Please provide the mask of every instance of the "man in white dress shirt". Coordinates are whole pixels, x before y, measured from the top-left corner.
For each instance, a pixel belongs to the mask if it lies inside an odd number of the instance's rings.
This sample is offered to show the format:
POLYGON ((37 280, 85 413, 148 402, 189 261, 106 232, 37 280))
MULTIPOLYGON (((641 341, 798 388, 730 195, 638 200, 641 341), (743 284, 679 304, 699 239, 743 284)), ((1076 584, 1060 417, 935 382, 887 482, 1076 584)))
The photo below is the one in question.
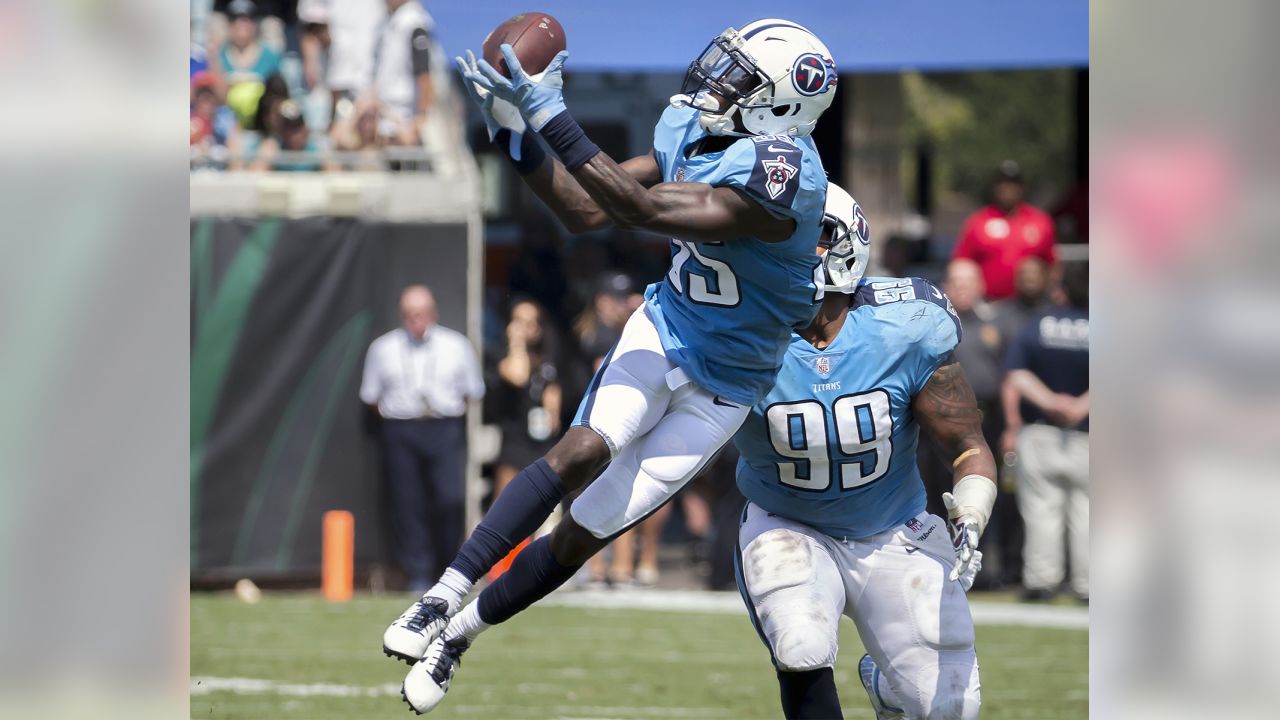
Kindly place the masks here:
POLYGON ((397 554, 412 591, 421 594, 459 548, 463 533, 466 444, 464 418, 468 401, 483 397, 484 385, 475 349, 464 335, 439 325, 435 300, 427 286, 415 285, 404 289, 399 302, 402 326, 375 339, 368 350, 359 397, 382 418, 382 433, 391 493, 392 515, 397 554))

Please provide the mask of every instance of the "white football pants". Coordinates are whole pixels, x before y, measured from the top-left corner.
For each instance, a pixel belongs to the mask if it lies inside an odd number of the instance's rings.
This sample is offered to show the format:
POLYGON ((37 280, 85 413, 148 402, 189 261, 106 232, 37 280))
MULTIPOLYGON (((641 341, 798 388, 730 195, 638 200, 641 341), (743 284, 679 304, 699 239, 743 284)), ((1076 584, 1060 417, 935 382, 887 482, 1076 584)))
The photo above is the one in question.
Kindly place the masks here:
POLYGON ((608 538, 638 522, 656 510, 699 473, 741 426, 751 409, 722 398, 696 385, 666 356, 658 333, 643 304, 629 319, 621 337, 598 371, 573 423, 590 428, 604 439, 614 457, 608 466, 573 502, 570 509, 573 520, 599 538, 608 538))
POLYGON ((1041 424, 1031 424, 1021 430, 1018 438, 1017 501, 1026 528, 1023 581, 1026 588, 1055 590, 1062 581, 1065 569, 1063 541, 1065 527, 1071 562, 1071 587, 1074 592, 1087 596, 1089 592, 1089 439, 1088 433, 1041 424))
POLYGON ((751 502, 745 511, 739 538, 739 582, 756 628, 769 648, 776 668, 785 671, 801 671, 833 666, 838 650, 838 625, 841 614, 852 618, 863 644, 889 684, 882 700, 911 719, 970 719, 979 717, 980 690, 973 621, 961 582, 948 579, 955 557, 945 520, 923 512, 907 524, 862 540, 835 539, 813 528, 767 512, 751 502))

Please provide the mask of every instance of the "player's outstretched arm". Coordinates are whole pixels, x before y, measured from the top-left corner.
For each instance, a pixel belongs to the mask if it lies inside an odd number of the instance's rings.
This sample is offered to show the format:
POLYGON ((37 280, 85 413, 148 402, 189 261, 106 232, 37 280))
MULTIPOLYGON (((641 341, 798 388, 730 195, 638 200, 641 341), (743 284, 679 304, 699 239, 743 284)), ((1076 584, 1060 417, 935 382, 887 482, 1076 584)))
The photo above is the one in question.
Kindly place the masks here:
MULTIPOLYGON (((580 186, 613 223, 622 227, 647 230, 691 241, 721 241, 746 236, 769 242, 781 241, 794 233, 794 220, 777 218, 740 190, 697 183, 663 183, 647 188, 594 145, 566 109, 562 91, 562 70, 568 52, 559 52, 536 80, 524 72, 510 44, 499 47, 511 74, 509 79, 483 60, 459 64, 465 78, 479 88, 517 107, 527 126, 546 142, 580 186)), ((580 203, 574 210, 582 212, 580 203)))
MULTIPOLYGON (((581 233, 609 226, 613 222, 591 198, 556 158, 548 158, 509 95, 500 98, 489 88, 497 87, 481 73, 477 59, 471 51, 467 51, 465 59, 457 56, 456 62, 463 79, 463 85, 479 110, 491 140, 509 159, 517 171, 571 233, 581 233)), ((621 167, 645 188, 661 182, 661 172, 652 152, 626 161, 621 167)), ((501 90, 508 91, 513 89, 508 82, 501 90)))
MULTIPOLYGON (((548 158, 532 171, 522 176, 527 184, 556 215, 569 232, 574 234, 603 228, 614 224, 613 220, 583 188, 569 171, 556 158, 548 158)), ((620 168, 644 188, 651 187, 662 180, 655 156, 651 153, 622 162, 620 168)))
POLYGON ((996 496, 994 457, 982 434, 981 417, 973 391, 959 363, 953 358, 934 371, 929 380, 913 399, 913 412, 928 434, 941 445, 952 460, 954 491, 942 494, 948 513, 956 556, 956 562, 950 575, 951 579, 971 584, 976 568, 974 564, 978 542, 989 520, 996 496))
POLYGON ((598 151, 573 172, 573 176, 603 211, 620 227, 646 230, 684 240, 699 242, 723 241, 743 237, 753 237, 766 242, 779 242, 791 236, 796 228, 793 220, 775 217, 744 192, 736 188, 716 187, 703 183, 661 183, 646 189, 638 183, 605 153, 598 151))

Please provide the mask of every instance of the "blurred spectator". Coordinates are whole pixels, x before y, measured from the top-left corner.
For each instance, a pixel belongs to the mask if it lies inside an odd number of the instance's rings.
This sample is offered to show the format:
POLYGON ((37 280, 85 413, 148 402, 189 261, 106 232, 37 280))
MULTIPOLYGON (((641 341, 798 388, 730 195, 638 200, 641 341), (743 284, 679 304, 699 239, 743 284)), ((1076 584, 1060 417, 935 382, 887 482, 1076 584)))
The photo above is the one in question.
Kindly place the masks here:
POLYGON ((380 150, 390 144, 390 135, 394 132, 382 121, 379 104, 372 97, 359 100, 356 104, 356 111, 346 118, 335 123, 330 133, 335 149, 341 152, 357 153, 359 158, 345 164, 352 169, 363 170, 381 170, 385 168, 385 163, 380 150))
POLYGON ((1039 256, 1052 265, 1055 261, 1055 233, 1052 220, 1045 212, 1024 202, 1025 191, 1019 166, 1010 159, 1000 164, 991 190, 992 202, 974 213, 966 220, 953 253, 955 259, 967 258, 978 263, 982 268, 987 298, 994 300, 1009 297, 1014 293, 1014 273, 1020 261, 1027 256, 1039 256))
MULTIPOLYGON (((293 10, 296 3, 289 0, 256 0, 253 4, 254 14, 259 23, 259 34, 264 45, 278 54, 283 54, 286 47, 285 28, 295 20, 293 10)), ((243 12, 243 5, 240 0, 214 0, 205 31, 212 45, 219 45, 229 32, 229 26, 238 12, 243 12)))
POLYGON ((279 53, 267 47, 259 40, 256 5, 250 0, 233 0, 227 7, 230 23, 226 42, 214 51, 215 66, 227 85, 227 103, 240 117, 242 125, 248 127, 251 118, 257 116, 259 103, 263 97, 268 79, 278 75, 281 57, 279 53))
POLYGON ((1049 303, 1050 277, 1050 266, 1039 256, 1026 257, 1018 263, 1014 279, 1015 291, 1013 295, 993 304, 1002 348, 1024 327, 1028 319, 1046 310, 1049 303))
POLYGON ((299 27, 299 47, 303 65, 303 80, 308 90, 315 90, 324 87, 328 62, 328 55, 332 41, 330 33, 330 0, 299 0, 297 7, 299 27))
MULTIPOLYGON (((493 498, 497 497, 520 470, 546 454, 559 437, 564 393, 560 380, 560 355, 556 332, 544 308, 530 298, 513 300, 505 327, 502 355, 490 364, 490 386, 494 388, 486 403, 486 413, 501 429, 501 445, 494 469, 493 498)), ((489 571, 491 581, 506 572, 514 558, 528 544, 529 538, 523 540, 489 571)))
POLYGON ((972 260, 960 259, 949 262, 944 288, 961 322, 962 341, 955 351, 956 358, 961 364, 978 400, 979 408, 986 414, 998 404, 1002 372, 1001 361, 1002 340, 996 321, 996 313, 991 305, 984 301, 984 283, 981 268, 972 260))
POLYGON ((426 286, 416 285, 404 289, 399 303, 402 326, 375 339, 367 352, 359 398, 381 417, 396 549, 412 592, 423 593, 455 554, 462 540, 464 515, 466 442, 464 419, 468 401, 482 398, 485 389, 475 351, 465 336, 437 324, 438 315, 434 297, 426 286))
POLYGON ((495 495, 502 490, 520 470, 546 454, 559 436, 562 396, 557 369, 560 357, 554 329, 544 309, 534 301, 524 298, 513 303, 506 328, 506 352, 496 365, 498 381, 496 404, 501 413, 498 423, 502 431, 502 445, 495 474, 495 495))
POLYGON ((583 311, 574 322, 574 332, 582 355, 587 359, 593 373, 598 370, 605 357, 620 337, 624 326, 635 309, 631 302, 634 291, 631 279, 623 273, 607 272, 598 277, 595 292, 590 306, 583 311))
POLYGON ((1018 502, 1026 528, 1023 581, 1025 599, 1040 600, 1053 597, 1065 573, 1063 543, 1065 527, 1070 555, 1071 589, 1080 599, 1088 599, 1089 455, 1089 365, 1088 263, 1076 263, 1064 270, 1063 285, 1068 302, 1065 307, 1052 309, 1030 320, 1009 346, 1006 363, 1008 374, 1006 381, 1020 403, 1006 405, 1009 426, 1019 428, 1017 451, 1018 502))
POLYGON ((301 107, 291 99, 279 104, 276 117, 268 122, 269 126, 277 128, 274 133, 261 141, 249 166, 249 170, 260 171, 301 172, 321 170, 335 170, 340 169, 329 157, 323 142, 312 134, 305 123, 301 107))
POLYGON ((235 113, 221 102, 218 79, 207 71, 197 74, 192 81, 190 144, 193 152, 193 166, 212 166, 238 169, 243 155, 243 146, 235 113))
POLYGON ((379 32, 388 14, 384 0, 299 0, 298 13, 303 26, 300 44, 305 82, 309 88, 327 87, 331 100, 331 116, 334 121, 346 120, 354 114, 354 102, 368 92, 372 85, 374 60, 379 32))
POLYGON ((378 38, 374 69, 374 89, 387 117, 398 125, 394 138, 398 144, 406 145, 417 144, 421 141, 421 129, 435 96, 432 72, 439 61, 433 57, 434 43, 430 33, 434 23, 418 0, 386 0, 386 6, 389 14, 378 38))
POLYGON ((241 82, 264 82, 266 78, 279 71, 281 56, 279 52, 265 45, 260 39, 256 4, 251 0, 234 0, 228 5, 229 28, 226 41, 221 47, 218 54, 219 66, 229 85, 233 86, 241 82))
POLYGON ((260 137, 264 137, 276 135, 280 132, 280 114, 281 104, 290 99, 290 94, 286 81, 279 75, 274 75, 267 80, 257 103, 256 108, 248 128, 258 133, 260 137))

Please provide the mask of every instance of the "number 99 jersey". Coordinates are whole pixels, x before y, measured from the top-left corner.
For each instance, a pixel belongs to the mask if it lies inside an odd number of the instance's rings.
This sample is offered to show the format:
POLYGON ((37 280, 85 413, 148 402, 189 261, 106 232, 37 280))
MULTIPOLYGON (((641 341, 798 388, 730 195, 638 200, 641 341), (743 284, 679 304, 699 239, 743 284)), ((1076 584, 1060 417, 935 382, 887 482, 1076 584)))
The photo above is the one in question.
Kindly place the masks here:
POLYGON ((795 232, 782 242, 770 243, 747 237, 712 244, 672 240, 672 264, 666 277, 646 290, 646 302, 668 358, 703 388, 747 407, 757 402, 772 384, 793 328, 806 326, 815 315, 821 295, 815 282, 820 262, 815 253, 825 204, 827 180, 816 148, 809 137, 764 136, 744 137, 717 152, 698 153, 699 143, 709 136, 700 126, 696 109, 668 107, 655 128, 654 153, 665 182, 695 182, 740 189, 776 217, 794 219, 795 232))
POLYGON ((764 510, 806 524, 834 537, 864 538, 900 525, 926 509, 925 491, 916 463, 918 428, 911 407, 912 400, 960 341, 960 323, 945 295, 929 282, 921 279, 864 278, 851 298, 851 307, 841 331, 828 347, 820 351, 793 333, 775 386, 754 408, 733 439, 740 453, 736 482, 745 496, 764 510))

